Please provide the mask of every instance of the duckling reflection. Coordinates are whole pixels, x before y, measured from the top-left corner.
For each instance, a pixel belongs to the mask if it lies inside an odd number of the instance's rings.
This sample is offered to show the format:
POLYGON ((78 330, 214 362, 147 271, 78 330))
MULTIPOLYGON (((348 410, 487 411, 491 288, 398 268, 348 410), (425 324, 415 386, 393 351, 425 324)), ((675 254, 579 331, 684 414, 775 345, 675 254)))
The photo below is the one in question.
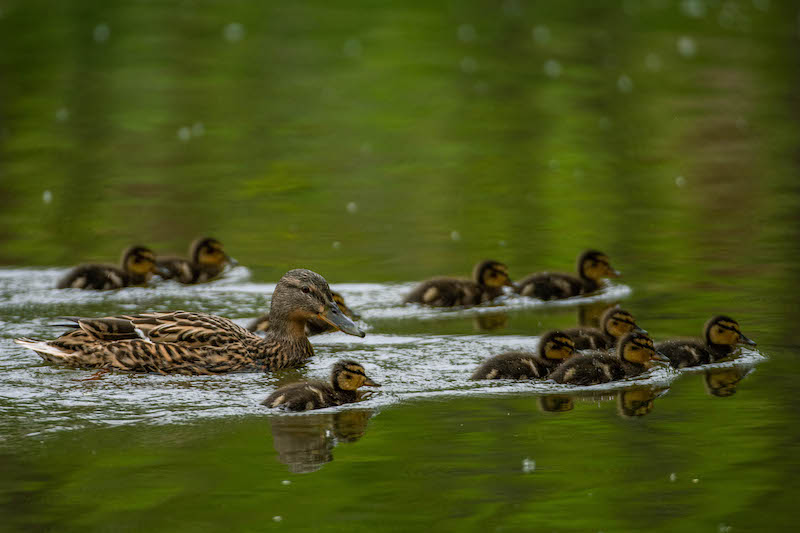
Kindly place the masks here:
POLYGON ((572 399, 570 396, 562 395, 546 395, 538 397, 538 405, 541 411, 546 412, 564 412, 574 410, 574 404, 572 399))
POLYGON ((706 390, 710 395, 720 397, 729 397, 736 393, 739 383, 753 370, 748 368, 734 367, 733 368, 713 369, 707 370, 704 374, 704 381, 706 390))
POLYGON ((333 461, 333 450, 339 442, 355 442, 365 435, 369 419, 375 414, 373 410, 359 409, 325 413, 318 413, 301 416, 275 416, 270 419, 274 447, 278 455, 278 460, 287 466, 289 471, 295 473, 310 473, 318 470, 327 463, 333 461))
POLYGON ((601 318, 608 309, 619 306, 619 302, 610 303, 606 302, 593 302, 595 303, 582 304, 578 306, 577 314, 578 326, 591 327, 599 328, 601 324, 601 318))
POLYGON ((639 417, 647 415, 653 410, 654 404, 654 399, 661 395, 666 389, 658 389, 642 388, 640 389, 631 389, 620 391, 617 396, 617 411, 620 416, 625 417, 639 417))
POLYGON ((479 331, 492 331, 506 328, 508 324, 508 317, 506 313, 497 313, 495 314, 481 314, 474 318, 473 323, 474 328, 479 331))

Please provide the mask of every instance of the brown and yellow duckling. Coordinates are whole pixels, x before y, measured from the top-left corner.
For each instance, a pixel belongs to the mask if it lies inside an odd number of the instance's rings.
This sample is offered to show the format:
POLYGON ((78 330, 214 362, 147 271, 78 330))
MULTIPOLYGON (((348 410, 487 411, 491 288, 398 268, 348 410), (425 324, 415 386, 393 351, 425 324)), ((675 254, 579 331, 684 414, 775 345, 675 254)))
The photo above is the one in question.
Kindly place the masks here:
POLYGON ((488 302, 501 295, 504 286, 513 286, 508 274, 507 266, 499 262, 491 260, 479 262, 473 269, 473 280, 443 277, 431 279, 423 282, 410 292, 405 299, 404 303, 417 303, 437 307, 472 306, 488 302))
POLYGON ((273 294, 270 315, 270 327, 264 338, 250 332, 226 318, 208 314, 179 311, 99 318, 71 318, 75 329, 50 342, 23 338, 15 341, 37 352, 44 360, 76 368, 143 372, 193 374, 215 374, 240 371, 268 371, 300 365, 315 353, 306 335, 306 322, 315 318, 328 322, 348 334, 364 337, 364 333, 339 310, 323 277, 309 270, 298 269, 287 272, 279 281, 273 294))
POLYGON ((703 332, 703 339, 672 340, 660 342, 657 349, 669 359, 672 366, 676 368, 690 367, 710 363, 730 357, 738 345, 745 345, 756 346, 755 342, 742 334, 738 322, 727 316, 719 315, 712 318, 705 324, 703 332))
POLYGON ((336 406, 359 401, 364 394, 356 390, 363 386, 380 387, 380 385, 367 376, 362 365, 350 360, 341 360, 334 365, 329 384, 322 381, 313 381, 294 383, 281 387, 274 392, 262 403, 272 408, 280 408, 290 411, 302 411, 336 406))
POLYGON ((590 293, 600 289, 602 279, 620 277, 620 272, 611 267, 608 256, 602 252, 594 250, 588 250, 579 255, 577 263, 578 277, 569 274, 545 272, 531 274, 517 283, 515 287, 516 292, 524 296, 532 297, 544 300, 562 299, 590 293))
MULTIPOLYGON (((322 320, 316 319, 310 319, 306 326, 306 334, 309 336, 336 331, 338 328, 333 327, 328 323, 322 320)), ((359 317, 346 304, 342 295, 335 291, 331 291, 334 301, 342 312, 346 316, 352 320, 357 320, 359 317)), ((269 312, 251 322, 246 328, 252 332, 266 332, 269 327, 269 312)))
POLYGON ((99 264, 85 264, 75 267, 58 282, 56 287, 60 289, 67 288, 72 288, 98 290, 109 290, 132 286, 145 285, 155 272, 159 274, 155 254, 149 249, 143 246, 132 246, 123 251, 121 262, 121 267, 99 264))
POLYGON ((489 358, 480 365, 471 376, 470 380, 499 379, 540 379, 545 378, 555 369, 575 354, 575 344, 566 334, 560 331, 552 331, 542 335, 536 353, 520 351, 508 352, 489 358))
POLYGON ((581 327, 567 329, 563 331, 574 341, 577 350, 607 350, 613 348, 622 336, 633 331, 648 333, 637 325, 632 313, 616 307, 607 310, 601 318, 601 328, 581 327))
POLYGON ((238 264, 235 260, 226 254, 220 241, 209 237, 203 237, 192 242, 189 249, 189 259, 177 257, 159 257, 157 263, 163 272, 162 277, 166 279, 174 279, 180 283, 187 284, 203 283, 214 279, 220 275, 228 264, 233 265, 238 264))
POLYGON ((655 350, 652 339, 648 335, 638 332, 632 332, 620 339, 615 355, 603 352, 586 352, 565 362, 550 374, 550 378, 559 383, 579 385, 592 385, 620 380, 625 378, 637 376, 652 367, 655 361, 667 361, 664 357, 655 350))

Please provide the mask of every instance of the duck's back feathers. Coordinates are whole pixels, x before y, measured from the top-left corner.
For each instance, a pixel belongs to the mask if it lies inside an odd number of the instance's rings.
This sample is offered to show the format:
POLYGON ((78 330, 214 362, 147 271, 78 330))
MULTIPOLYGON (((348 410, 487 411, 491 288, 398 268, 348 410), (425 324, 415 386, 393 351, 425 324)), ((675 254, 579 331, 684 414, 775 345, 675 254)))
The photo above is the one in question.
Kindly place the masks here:
POLYGON ((607 350, 613 348, 616 340, 612 337, 603 333, 600 329, 589 327, 577 327, 563 330, 565 334, 569 336, 575 344, 576 350, 607 350))
POLYGON ((502 294, 502 290, 483 287, 472 280, 442 277, 429 280, 422 283, 409 293, 405 299, 405 303, 417 303, 437 307, 474 306, 491 300, 502 294))
POLYGON ((711 363, 729 356, 731 352, 722 350, 713 350, 698 339, 688 339, 684 340, 672 340, 662 342, 656 345, 656 349, 668 358, 672 367, 676 368, 680 368, 696 366, 711 363))
POLYGON ((203 283, 217 278, 224 270, 226 264, 199 264, 180 257, 158 257, 157 264, 161 270, 161 274, 164 279, 173 279, 183 284, 190 284, 203 283))
POLYGON ((473 380, 496 379, 537 379, 547 377, 551 371, 559 365, 560 361, 548 360, 540 357, 535 353, 519 351, 513 351, 500 354, 485 360, 475 371, 469 379, 473 380))
POLYGON ((335 391, 331 385, 322 381, 310 381, 291 384, 280 388, 271 394, 262 404, 272 408, 279 408, 289 411, 302 411, 329 407, 354 402, 356 398, 356 391, 335 391))
POLYGON ((591 292, 597 289, 597 285, 588 280, 583 280, 575 276, 561 273, 555 273, 543 272, 530 275, 520 281, 516 285, 516 292, 524 296, 532 297, 544 300, 562 299, 580 295, 586 293, 591 292))
POLYGON ((578 385, 591 385, 615 381, 640 374, 644 371, 645 367, 622 361, 616 356, 600 352, 588 352, 572 358, 566 361, 550 374, 550 378, 559 383, 578 385))
MULTIPOLYGON (((122 288, 132 284, 141 284, 139 283, 132 283, 129 275, 122 270, 112 265, 90 264, 84 264, 74 268, 68 273, 57 283, 56 288, 60 289, 69 288, 100 290, 110 290, 122 288)), ((142 278, 141 283, 147 281, 142 278)))

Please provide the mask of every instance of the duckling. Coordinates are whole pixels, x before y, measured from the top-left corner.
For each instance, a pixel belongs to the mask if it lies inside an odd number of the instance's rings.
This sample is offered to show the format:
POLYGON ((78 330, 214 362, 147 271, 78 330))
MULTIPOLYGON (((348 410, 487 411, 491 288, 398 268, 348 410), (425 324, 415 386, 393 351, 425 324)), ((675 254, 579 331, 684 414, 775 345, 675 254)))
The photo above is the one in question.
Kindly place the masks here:
POLYGON ((154 273, 159 273, 154 253, 146 247, 137 245, 129 247, 123 251, 121 259, 121 268, 110 265, 94 264, 86 264, 75 267, 56 284, 57 289, 70 288, 101 290, 109 290, 138 285, 145 285, 154 273))
POLYGON ((755 342, 741 333, 739 324, 729 316, 719 315, 711 318, 704 326, 704 339, 672 340, 661 342, 656 348, 670 360, 671 365, 676 368, 692 367, 713 362, 730 357, 737 345, 745 345, 756 346, 755 342))
POLYGON ((280 279, 273 294, 270 315, 271 326, 263 338, 244 329, 228 319, 210 314, 179 311, 99 318, 71 318, 73 330, 52 341, 45 341, 23 338, 15 341, 37 352, 45 361, 63 364, 69 367, 144 372, 192 374, 215 374, 239 371, 266 371, 298 366, 315 354, 305 332, 306 323, 313 318, 321 319, 349 334, 364 337, 364 333, 339 310, 323 277, 309 270, 297 269, 288 272, 280 279))
POLYGON ((508 352, 489 358, 480 365, 471 376, 470 380, 497 379, 529 379, 544 378, 565 361, 575 354, 575 344, 566 334, 560 331, 552 331, 542 335, 536 353, 517 351, 508 352))
MULTIPOLYGON (((309 336, 336 331, 337 328, 332 327, 329 323, 316 319, 310 319, 306 326, 306 334, 309 336)), ((355 320, 359 318, 345 303, 342 294, 332 290, 331 293, 335 302, 341 311, 350 319, 355 320)), ((265 332, 269 327, 269 314, 266 314, 252 321, 246 328, 252 332, 265 332)))
POLYGON ((363 386, 379 387, 381 386, 366 375, 363 366, 356 362, 349 360, 340 360, 334 366, 331 374, 330 383, 320 381, 300 382, 287 385, 278 389, 269 396, 262 404, 274 408, 280 408, 290 411, 302 411, 330 407, 358 401, 362 397, 357 389, 363 386))
POLYGON ((653 361, 658 360, 667 361, 664 357, 655 350, 652 339, 646 333, 636 332, 631 332, 619 340, 616 354, 612 355, 604 352, 586 352, 565 362, 550 374, 550 378, 557 382, 578 385, 591 385, 618 380, 639 375, 653 366, 653 361))
POLYGON ((207 282, 219 276, 228 264, 234 265, 239 264, 224 252, 221 242, 213 238, 203 237, 192 242, 189 249, 190 260, 178 257, 159 257, 157 263, 164 272, 161 276, 165 279, 174 279, 183 284, 191 284, 207 282))
POLYGON ((617 411, 621 416, 630 418, 644 416, 648 414, 653 410, 654 404, 654 399, 663 393, 663 389, 659 390, 655 390, 647 388, 632 389, 620 391, 617 397, 617 411))
POLYGON ((563 331, 575 342, 576 350, 592 349, 597 350, 608 350, 615 346, 619 338, 632 331, 648 333, 638 326, 632 314, 622 309, 614 307, 607 310, 601 318, 601 329, 584 327, 571 328, 563 331))
POLYGON ((507 265, 491 260, 479 262, 473 269, 473 280, 443 277, 431 279, 421 283, 405 297, 404 303, 417 303, 437 307, 472 306, 490 301, 501 295, 503 286, 513 286, 508 274, 507 265))
POLYGON ((611 267, 608 256, 602 252, 595 250, 588 250, 579 255, 577 262, 578 277, 566 274, 545 272, 532 274, 523 279, 515 285, 515 291, 519 294, 544 300, 561 299, 576 296, 593 292, 599 289, 602 279, 620 277, 620 272, 611 267))

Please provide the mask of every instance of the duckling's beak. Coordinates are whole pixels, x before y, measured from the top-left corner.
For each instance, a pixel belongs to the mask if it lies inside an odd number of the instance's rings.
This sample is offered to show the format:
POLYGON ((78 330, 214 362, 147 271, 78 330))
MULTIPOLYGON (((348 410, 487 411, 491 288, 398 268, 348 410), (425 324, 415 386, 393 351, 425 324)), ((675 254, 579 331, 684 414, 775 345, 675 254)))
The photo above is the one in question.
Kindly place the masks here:
POLYGON ((615 278, 618 277, 622 276, 622 274, 620 271, 613 268, 611 268, 610 271, 609 277, 615 278))
POLYGON ((504 286, 508 286, 513 287, 515 286, 512 280, 508 277, 507 277, 505 282, 504 285, 504 286))
POLYGON ((226 255, 226 261, 230 267, 234 267, 239 265, 239 262, 234 258, 228 255, 226 255))
POLYGON ((381 384, 374 381, 371 378, 367 377, 365 382, 364 382, 362 386, 381 387, 381 384))
POLYGON ((160 276, 164 278, 170 277, 170 272, 167 268, 160 265, 156 263, 155 262, 151 271, 152 273, 160 276))
POLYGON ((364 338, 365 334, 353 321, 343 314, 335 302, 330 302, 324 312, 317 314, 318 318, 347 334, 364 338))
POLYGON ((744 344, 750 346, 756 346, 756 342, 751 339, 740 333, 739 344, 744 344))
POLYGON ((660 361, 660 362, 669 363, 671 362, 670 359, 663 354, 659 352, 654 352, 653 356, 651 356, 651 360, 660 361))
POLYGON ((636 332, 644 334, 648 334, 648 331, 644 329, 637 325, 636 325, 633 330, 635 332, 636 332))

